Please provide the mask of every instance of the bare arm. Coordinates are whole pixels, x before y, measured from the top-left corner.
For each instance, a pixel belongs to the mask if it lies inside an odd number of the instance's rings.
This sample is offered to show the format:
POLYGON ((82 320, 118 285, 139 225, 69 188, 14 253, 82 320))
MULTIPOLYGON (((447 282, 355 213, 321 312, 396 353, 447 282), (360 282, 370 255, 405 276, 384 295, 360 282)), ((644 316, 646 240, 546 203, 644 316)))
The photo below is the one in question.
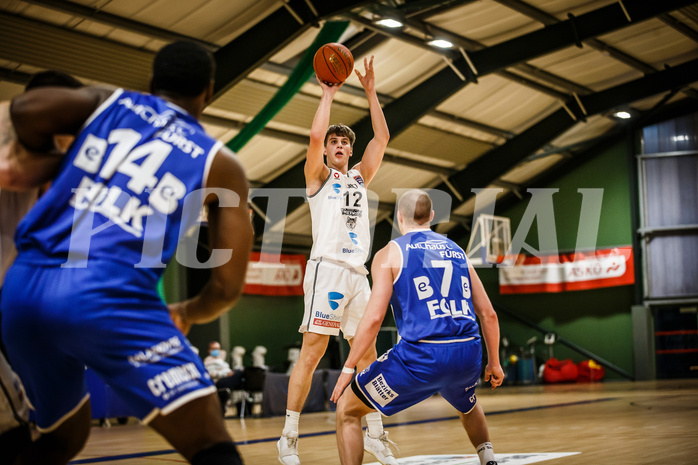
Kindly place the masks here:
POLYGON ((499 358, 499 340, 500 336, 499 329, 498 318, 488 297, 483 285, 476 272, 473 266, 469 264, 469 269, 471 281, 472 297, 475 312, 478 318, 480 323, 487 352, 487 358, 488 362, 485 371, 484 381, 490 381, 493 389, 501 384, 504 378, 503 372, 499 358))
MULTIPOLYGON (((344 366, 348 368, 354 368, 364 354, 374 342, 382 324, 392 295, 395 272, 396 253, 391 253, 391 243, 376 253, 372 265, 373 285, 370 298, 363 316, 359 324, 352 342, 351 349, 344 366)), ((331 400, 336 403, 343 391, 351 381, 353 374, 342 373, 339 378, 332 394, 331 400)))
POLYGON ((79 131, 86 120, 113 91, 112 89, 88 87, 77 89, 57 87, 47 87, 29 91, 14 98, 10 104, 3 103, 0 107, 0 188, 11 190, 25 190, 36 187, 53 178, 60 163, 62 154, 54 145, 54 136, 59 134, 74 135, 79 131))
POLYGON ((28 151, 17 141, 15 132, 10 120, 10 101, 2 101, 0 105, 0 189, 16 191, 25 191, 39 186, 52 178, 55 174, 57 168, 61 161, 60 154, 57 150, 50 154, 39 154, 28 151))
POLYGON ((12 101, 10 109, 11 119, 17 135, 17 140, 30 151, 45 153, 50 152, 54 146, 53 136, 59 134, 76 135, 90 115, 113 93, 112 89, 93 87, 85 87, 77 89, 54 87, 46 87, 32 90, 17 96, 12 101))
POLYGON ((331 105, 334 97, 342 84, 335 86, 329 86, 318 79, 318 83, 322 87, 323 91, 320 102, 312 123, 310 133, 310 140, 305 162, 304 171, 306 186, 306 191, 308 195, 312 195, 318 191, 329 174, 329 169, 324 162, 324 140, 329 126, 331 105))
POLYGON ((240 199, 225 199, 229 203, 235 200, 235 207, 219 206, 220 200, 212 194, 205 200, 209 207, 209 225, 210 243, 212 249, 232 250, 232 258, 225 263, 212 269, 210 279, 198 295, 186 301, 170 305, 171 316, 179 328, 186 334, 189 330, 192 324, 200 324, 212 321, 229 310, 239 298, 243 290, 249 256, 253 241, 253 231, 247 206, 249 185, 242 167, 233 154, 226 148, 222 148, 215 156, 210 171, 207 187, 223 189, 232 196, 236 196, 240 199))
POLYGON ((390 136, 388 126, 375 89, 375 79, 373 67, 374 56, 371 56, 370 61, 364 58, 365 75, 362 76, 358 70, 355 71, 365 91, 367 96, 374 135, 373 139, 368 143, 361 161, 354 167, 361 172, 365 185, 368 185, 375 175, 379 168, 389 141, 390 136))

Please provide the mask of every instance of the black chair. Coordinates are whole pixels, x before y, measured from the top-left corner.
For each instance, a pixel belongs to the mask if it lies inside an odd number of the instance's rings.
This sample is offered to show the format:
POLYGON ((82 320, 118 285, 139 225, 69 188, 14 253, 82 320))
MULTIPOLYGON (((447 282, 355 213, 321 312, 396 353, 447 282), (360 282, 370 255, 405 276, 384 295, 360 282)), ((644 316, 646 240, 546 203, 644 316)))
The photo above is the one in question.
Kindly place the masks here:
POLYGON ((240 412, 240 418, 244 418, 249 408, 249 413, 253 416, 261 416, 262 412, 262 408, 264 384, 266 376, 266 370, 260 367, 245 367, 244 372, 243 389, 245 393, 242 400, 240 412), (257 414, 255 411, 258 406, 260 411, 257 414))

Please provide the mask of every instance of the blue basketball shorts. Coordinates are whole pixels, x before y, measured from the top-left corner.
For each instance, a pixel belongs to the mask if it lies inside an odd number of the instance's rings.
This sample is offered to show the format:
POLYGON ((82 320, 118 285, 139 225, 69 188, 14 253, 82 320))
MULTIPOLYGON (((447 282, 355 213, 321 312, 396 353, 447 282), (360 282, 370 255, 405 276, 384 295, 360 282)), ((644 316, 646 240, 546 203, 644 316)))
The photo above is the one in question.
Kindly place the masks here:
POLYGON ((436 393, 440 393, 445 400, 462 413, 469 413, 476 404, 475 388, 480 378, 482 351, 480 338, 462 342, 424 342, 412 343, 402 340, 368 367, 356 376, 353 388, 363 394, 368 404, 385 415, 393 415, 426 399, 436 393))
POLYGON ((18 262, 8 272, 2 291, 2 335, 10 361, 24 384, 37 426, 41 431, 50 432, 78 410, 89 398, 85 381, 85 367, 92 369, 143 422, 147 423, 158 414, 165 415, 192 400, 217 392, 199 357, 193 351, 189 343, 173 323, 166 306, 157 295, 155 285, 145 286, 134 268, 110 262, 91 260, 86 268, 62 268, 58 266, 39 266, 18 262))

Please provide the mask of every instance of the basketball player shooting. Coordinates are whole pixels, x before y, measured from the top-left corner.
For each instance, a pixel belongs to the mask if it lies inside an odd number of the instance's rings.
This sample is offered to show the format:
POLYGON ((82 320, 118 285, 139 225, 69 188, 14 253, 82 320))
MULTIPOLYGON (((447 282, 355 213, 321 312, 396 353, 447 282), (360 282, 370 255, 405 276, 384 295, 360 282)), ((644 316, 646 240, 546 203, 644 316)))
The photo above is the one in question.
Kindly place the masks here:
MULTIPOLYGON (((300 465, 298 453, 299 417, 311 386, 312 375, 326 350, 330 336, 337 336, 341 330, 350 345, 356 333, 356 328, 370 296, 370 289, 364 264, 368 256, 371 241, 368 214, 367 187, 379 168, 389 140, 389 130, 376 93, 373 60, 364 59, 364 75, 355 70, 367 96, 374 135, 365 150, 362 160, 349 169, 355 136, 350 128, 342 124, 329 126, 331 103, 342 84, 330 86, 319 80, 323 93, 311 127, 305 170, 306 191, 311 212, 313 244, 304 279, 305 305, 303 320, 299 330, 303 335, 300 356, 292 371, 289 384, 285 425, 280 439, 277 443, 279 461, 286 465, 300 465)), ((380 413, 376 412, 367 417, 368 430, 363 444, 382 464, 396 464, 383 428, 380 413)), ((363 369, 376 359, 375 340, 372 348, 366 351, 357 365, 363 369)))
POLYGON ((362 462, 361 433, 361 417, 376 411, 391 416, 438 393, 457 409, 461 422, 478 454, 482 465, 496 465, 483 409, 477 402, 475 394, 481 371, 482 349, 477 318, 480 322, 487 351, 487 362, 484 379, 490 382, 493 389, 501 384, 504 378, 498 355, 499 337, 498 319, 481 282, 462 249, 454 242, 430 230, 434 214, 430 197, 423 191, 414 189, 403 194, 398 203, 398 225, 403 236, 392 241, 375 255, 372 265, 373 281, 372 295, 357 330, 355 340, 330 399, 337 402, 337 439, 342 465, 357 465, 362 462), (366 351, 371 352, 389 303, 392 307, 401 339, 393 348, 357 375, 349 390, 344 388, 351 382, 354 371, 366 351))

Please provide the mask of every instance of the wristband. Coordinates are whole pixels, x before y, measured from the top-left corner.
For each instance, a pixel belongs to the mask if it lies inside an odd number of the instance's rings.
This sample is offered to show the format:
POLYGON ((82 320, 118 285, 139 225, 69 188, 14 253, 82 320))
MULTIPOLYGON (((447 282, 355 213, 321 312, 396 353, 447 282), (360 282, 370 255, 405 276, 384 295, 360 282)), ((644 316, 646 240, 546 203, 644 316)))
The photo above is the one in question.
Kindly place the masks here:
POLYGON ((344 366, 341 371, 342 373, 349 374, 353 374, 355 370, 353 368, 349 368, 345 366, 344 366))

